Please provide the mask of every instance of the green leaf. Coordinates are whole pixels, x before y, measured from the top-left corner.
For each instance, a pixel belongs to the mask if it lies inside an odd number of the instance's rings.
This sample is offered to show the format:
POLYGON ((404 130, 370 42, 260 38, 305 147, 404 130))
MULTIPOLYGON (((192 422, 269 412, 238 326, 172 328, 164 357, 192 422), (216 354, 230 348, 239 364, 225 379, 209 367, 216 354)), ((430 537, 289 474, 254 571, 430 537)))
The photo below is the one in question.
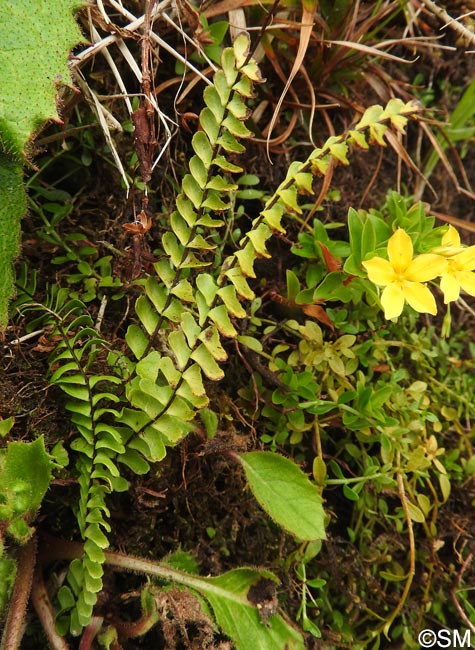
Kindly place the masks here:
POLYGON ((2 70, 2 93, 0 99, 0 147, 18 159, 23 157, 27 143, 34 132, 46 121, 59 119, 57 111, 57 85, 59 81, 70 85, 71 79, 68 64, 69 53, 75 44, 84 41, 72 12, 82 4, 77 0, 54 0, 32 3, 27 0, 18 0, 3 7, 2 21, 0 23, 0 70, 2 70))
POLYGON ((199 338, 204 344, 215 360, 220 361, 225 361, 227 358, 227 354, 221 344, 219 334, 215 326, 210 326, 200 333, 199 338))
POLYGON ((213 161, 214 165, 225 171, 232 173, 239 173, 243 171, 242 167, 228 161, 225 157, 221 155, 217 155, 213 161))
POLYGON ((140 295, 136 302, 135 307, 136 313, 149 335, 153 334, 159 321, 159 316, 148 299, 145 295, 140 295))
POLYGON ((24 542, 30 533, 28 524, 39 507, 51 480, 52 461, 45 449, 43 436, 31 443, 19 442, 8 442, 6 449, 0 450, 0 495, 2 495, 0 513, 0 521, 4 522, 8 531, 19 541, 24 542))
POLYGON ((236 455, 244 469, 249 486, 260 505, 268 513, 270 517, 296 537, 303 540, 325 539, 324 520, 325 515, 318 488, 312 484, 300 468, 291 461, 276 453, 259 451, 240 454, 236 455))
POLYGON ((197 397, 206 397, 206 392, 204 387, 200 368, 198 364, 192 364, 183 374, 183 378, 186 383, 190 388, 193 394, 197 397))
MULTIPOLYGON (((162 244, 165 251, 169 256, 172 263, 175 267, 178 267, 182 259, 183 255, 183 248, 178 242, 177 238, 173 232, 167 231, 162 238, 162 244)), ((188 180, 188 185, 193 185, 197 187, 195 182, 191 175, 187 175, 188 180)))
POLYGON ((176 205, 177 209, 188 225, 188 226, 193 227, 196 221, 197 217, 197 213, 196 213, 192 203, 184 194, 179 194, 176 200, 176 205))
POLYGON ((211 275, 206 273, 202 273, 196 277, 196 284, 199 290, 205 299, 207 305, 211 306, 218 290, 218 286, 211 275))
POLYGON ((198 131, 193 135, 192 142, 192 146, 195 152, 200 158, 203 162, 206 168, 210 167, 213 156, 213 152, 212 148, 208 139, 203 131, 198 131))
POLYGON ((215 174, 211 178, 206 185, 206 189, 210 189, 215 190, 219 192, 228 192, 236 190, 238 188, 237 184, 229 183, 223 176, 219 174, 215 174))
POLYGON ((194 156, 190 159, 189 164, 190 172, 200 187, 204 187, 206 183, 207 179, 208 171, 204 164, 198 156, 194 156))
POLYGON ((128 327, 125 338, 128 346, 138 360, 143 356, 149 342, 148 338, 143 331, 138 325, 132 324, 128 327))
POLYGON ((138 475, 142 475, 146 474, 150 471, 150 467, 148 462, 143 458, 143 456, 136 451, 128 448, 126 452, 118 456, 117 461, 123 464, 130 468, 134 473, 138 475))
POLYGON ((221 66, 225 76, 228 87, 232 87, 237 79, 238 75, 237 71, 235 67, 235 56, 233 50, 230 48, 225 48, 222 53, 221 62, 221 66))
POLYGON ((211 354, 203 343, 195 349, 191 355, 191 357, 199 366, 207 377, 212 380, 221 380, 224 376, 224 372, 218 365, 211 354))
POLYGON ((260 572, 255 569, 239 568, 217 577, 200 579, 194 587, 204 595, 210 603, 219 626, 233 641, 237 650, 285 650, 304 650, 304 644, 301 635, 279 615, 270 616, 266 625, 261 619, 257 608, 249 601, 249 590, 252 585, 258 583, 259 579, 276 580, 271 572, 260 572))
POLYGON ((217 144, 223 147, 224 150, 231 153, 241 153, 245 151, 245 147, 240 143, 237 140, 231 133, 224 129, 217 140, 217 144))
POLYGON ((225 276, 231 281, 235 288, 238 294, 244 298, 250 300, 254 299, 255 295, 251 288, 242 274, 241 269, 236 266, 232 268, 225 271, 225 276))
POLYGON ((203 97, 206 105, 211 111, 215 119, 218 124, 222 122, 224 115, 225 110, 223 105, 219 94, 217 90, 214 86, 209 86, 204 89, 203 97))
POLYGON ((235 257, 237 258, 243 275, 247 277, 255 278, 256 276, 254 270, 254 262, 257 257, 255 249, 252 243, 249 240, 242 250, 236 252, 235 257))
POLYGON ((168 337, 168 341, 171 348, 175 356, 178 367, 182 371, 186 366, 190 357, 191 351, 187 344, 184 332, 180 330, 177 330, 170 333, 168 337))
POLYGON ((225 305, 223 304, 217 306, 210 310, 208 314, 208 318, 213 321, 222 335, 228 337, 232 338, 236 336, 237 332, 232 323, 228 315, 228 312, 225 305))
POLYGON ((201 111, 200 116, 200 124, 203 130, 208 137, 212 147, 217 141, 220 129, 219 125, 213 113, 210 109, 206 107, 201 111))
POLYGON ((236 119, 241 121, 247 119, 250 113, 250 111, 246 105, 242 100, 237 93, 235 93, 228 105, 227 108, 236 119))
POLYGON ((236 68, 241 68, 245 64, 246 60, 249 55, 250 51, 250 39, 248 33, 243 31, 238 34, 233 43, 233 47, 235 59, 236 68))
POLYGON ((162 438, 152 426, 149 426, 136 438, 129 443, 128 448, 135 449, 140 453, 150 462, 161 462, 166 455, 166 450, 164 442, 162 438))
POLYGON ((237 298, 235 289, 232 285, 228 285, 220 288, 217 292, 217 295, 222 299, 229 313, 234 316, 238 318, 245 318, 246 312, 237 298))
POLYGON ((171 289, 171 293, 180 299, 181 301, 193 303, 195 300, 192 286, 187 279, 183 279, 178 282, 178 284, 171 289))
MULTIPOLYGON (((231 206, 229 202, 225 203, 222 199, 217 191, 208 190, 206 197, 201 206, 208 209, 212 211, 222 211, 227 209, 231 206)), ((198 220, 197 224, 210 227, 217 227, 222 225, 222 221, 215 220, 211 220, 211 225, 209 215, 205 215, 198 220)))
POLYGON ((266 241, 271 237, 271 232, 268 227, 265 223, 260 223, 256 229, 253 229, 247 233, 247 236, 251 242, 256 252, 259 257, 269 258, 271 257, 270 253, 266 250, 266 241))
MULTIPOLYGON (((185 246, 189 240, 191 232, 191 229, 182 215, 179 212, 175 211, 171 213, 170 221, 170 225, 173 231, 176 235, 183 247, 185 246)), ((204 171, 205 176, 204 179, 204 184, 206 181, 206 171, 204 171)), ((195 156, 193 159, 198 160, 195 156)))
MULTIPOLYGON (((0 332, 6 327, 8 318, 8 303, 14 292, 12 263, 19 253, 20 237, 20 222, 26 211, 26 195, 22 180, 22 170, 20 165, 8 159, 0 149, 0 332)), ((0 97, 0 139, 2 134, 2 97, 0 97)), ((0 51, 0 61, 5 47, 3 42, 0 51)), ((4 101, 6 89, 2 85, 2 94, 4 101)), ((5 69, 2 68, 2 79, 6 74, 5 69)))
POLYGON ((226 116, 223 122, 223 126, 234 136, 240 138, 246 138, 251 136, 252 132, 247 128, 243 122, 235 117, 231 113, 226 116))
POLYGON ((5 437, 9 432, 13 426, 15 421, 13 416, 0 420, 0 437, 5 437))

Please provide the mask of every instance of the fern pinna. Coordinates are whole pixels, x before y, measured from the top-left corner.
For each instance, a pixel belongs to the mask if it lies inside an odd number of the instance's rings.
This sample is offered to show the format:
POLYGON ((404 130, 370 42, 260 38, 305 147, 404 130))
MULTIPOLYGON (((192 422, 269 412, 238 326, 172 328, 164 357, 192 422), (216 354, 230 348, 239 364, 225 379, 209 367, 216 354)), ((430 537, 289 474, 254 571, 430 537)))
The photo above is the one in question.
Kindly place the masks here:
POLYGON ((105 374, 95 374, 94 360, 104 347, 90 319, 75 303, 62 319, 62 341, 53 360, 59 366, 52 378, 69 396, 68 408, 80 435, 70 447, 79 454, 76 466, 80 490, 78 521, 84 544, 84 557, 71 563, 67 584, 60 588, 58 596, 62 609, 57 619, 77 634, 89 623, 102 583, 102 565, 110 531, 106 498, 110 492, 128 489, 118 465, 124 464, 137 473, 147 473, 150 463, 161 461, 166 456, 166 448, 176 444, 193 429, 196 413, 209 403, 202 379, 219 380, 225 375, 220 365, 227 357, 221 337, 236 337, 238 333, 232 319, 247 316, 241 300, 255 297, 247 279, 255 277, 254 262, 259 257, 270 257, 265 244, 274 232, 285 232, 282 221, 285 212, 300 212, 298 194, 312 192, 313 175, 326 173, 331 161, 346 164, 350 144, 367 149, 371 140, 383 146, 385 133, 390 124, 402 130, 415 107, 393 99, 386 108, 376 106, 368 109, 357 124, 344 135, 329 138, 322 147, 314 150, 305 162, 291 163, 288 173, 240 243, 239 250, 221 263, 216 252, 215 234, 224 224, 222 216, 232 207, 232 194, 238 187, 228 178, 243 170, 226 156, 244 152, 241 140, 252 135, 244 123, 248 115, 246 100, 253 96, 253 84, 260 81, 259 69, 249 55, 249 38, 243 33, 222 54, 221 69, 216 72, 212 85, 204 91, 204 107, 199 117, 200 129, 192 138, 193 154, 170 220, 170 229, 163 234, 161 242, 164 255, 154 264, 155 274, 138 281, 144 291, 135 304, 136 323, 129 326, 125 339, 134 359, 116 351, 109 351, 107 361, 111 370, 105 374))

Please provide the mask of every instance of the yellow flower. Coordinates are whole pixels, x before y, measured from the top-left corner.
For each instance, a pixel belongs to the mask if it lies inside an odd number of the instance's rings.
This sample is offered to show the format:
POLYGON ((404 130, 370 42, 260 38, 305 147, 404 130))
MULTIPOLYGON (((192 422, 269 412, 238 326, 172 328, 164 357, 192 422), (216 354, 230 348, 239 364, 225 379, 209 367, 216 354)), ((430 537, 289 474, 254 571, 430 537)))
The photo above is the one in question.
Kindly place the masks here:
POLYGON ((447 303, 457 300, 462 289, 471 296, 475 296, 475 259, 475 246, 465 248, 461 246, 460 237, 457 231, 453 226, 449 225, 447 232, 443 236, 440 247, 434 250, 447 259, 447 266, 445 270, 441 275, 440 287, 444 295, 444 302, 447 303))
POLYGON ((413 246, 410 236, 400 227, 389 239, 387 248, 389 261, 380 257, 375 257, 362 263, 368 274, 369 280, 375 284, 384 288, 381 297, 381 302, 387 319, 398 317, 401 313, 406 302, 415 310, 421 313, 436 314, 437 309, 434 297, 424 282, 431 280, 440 275, 446 270, 447 262, 444 257, 432 253, 420 255, 413 258, 413 246))

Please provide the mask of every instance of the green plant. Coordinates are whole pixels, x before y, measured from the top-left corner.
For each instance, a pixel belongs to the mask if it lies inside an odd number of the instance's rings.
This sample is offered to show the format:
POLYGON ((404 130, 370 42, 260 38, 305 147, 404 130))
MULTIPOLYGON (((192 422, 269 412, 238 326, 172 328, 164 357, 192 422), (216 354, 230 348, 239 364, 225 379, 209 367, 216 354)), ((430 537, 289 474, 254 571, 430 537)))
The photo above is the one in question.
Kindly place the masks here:
MULTIPOLYGON (((404 283, 396 314, 390 311, 386 293, 401 289, 394 243, 397 236, 404 254, 404 282, 414 282, 427 298, 426 275, 411 267, 413 253, 438 259, 442 291, 448 304, 473 285, 473 252, 451 228, 437 229, 423 206, 393 192, 381 210, 352 210, 337 223, 307 222, 318 208, 300 197, 314 193, 314 177, 325 177, 320 197, 329 196, 333 168, 348 164, 353 149, 396 142, 393 131, 403 132, 406 122, 419 112, 416 105, 397 100, 367 109, 343 135, 330 137, 302 162, 292 162, 277 190, 263 189, 256 174, 245 173, 238 159, 251 132, 245 124, 260 75, 243 33, 218 57, 225 25, 209 23, 213 43, 206 53, 219 67, 205 92, 198 130, 191 140, 192 156, 175 200, 164 199, 154 250, 145 269, 140 256, 152 226, 154 129, 139 124, 155 98, 147 82, 151 14, 146 10, 143 44, 143 98, 130 103, 137 147, 129 166, 140 165, 140 178, 122 169, 124 184, 142 193, 142 209, 125 228, 132 238, 137 264, 130 285, 118 280, 110 258, 73 223, 63 236, 75 198, 32 181, 30 206, 41 223, 39 238, 54 248, 59 286, 42 282, 38 296, 38 272, 21 267, 13 310, 30 331, 40 326, 48 349, 51 384, 63 391, 74 429, 67 443, 73 463, 67 472, 78 483, 77 525, 82 544, 39 539, 39 563, 33 579, 32 599, 51 645, 60 647, 68 632, 82 635, 81 645, 87 648, 95 634, 105 648, 144 634, 161 620, 164 636, 173 614, 172 599, 180 592, 199 603, 202 613, 194 620, 211 634, 219 627, 242 650, 252 646, 303 648, 303 638, 277 611, 274 572, 242 566, 212 578, 200 578, 198 563, 184 553, 154 562, 110 552, 113 494, 165 467, 173 446, 183 443, 184 454, 194 431, 211 447, 240 464, 250 489, 270 518, 299 541, 297 550, 280 549, 278 558, 298 597, 287 603, 304 630, 317 638, 331 626, 341 643, 378 646, 384 633, 414 645, 410 632, 426 613, 410 599, 418 564, 428 569, 430 585, 436 560, 414 542, 419 530, 435 548, 441 525, 439 516, 449 498, 474 472, 469 428, 473 382, 450 365, 460 363, 470 370, 473 361, 462 341, 438 339, 434 327, 422 327, 404 299, 418 311, 435 312, 434 304, 415 300, 404 283), (138 587, 141 615, 135 622, 103 617, 98 599, 106 566, 154 577, 154 583, 138 587), (232 441, 222 445, 222 424, 233 419, 214 387, 240 359, 251 376, 249 387, 235 386, 236 412, 272 451, 237 452, 232 441), (125 296, 133 317, 123 341, 101 325, 108 297, 125 296), (332 574, 338 563, 321 556, 341 539, 357 553, 360 564, 348 562, 348 595, 340 592, 332 574), (69 571, 54 598, 56 622, 41 575, 50 562, 69 559, 69 571), (287 244, 285 277, 260 275, 266 260, 277 259, 287 244), (313 468, 313 481, 295 464, 313 468), (283 319, 269 308, 266 299, 283 311, 283 319), (399 321, 385 321, 380 306, 399 321), (323 544, 327 525, 333 532, 323 544)), ((13 619, 21 621, 33 567, 20 564, 16 585, 25 597, 11 606, 13 619)), ((299 55, 307 47, 311 28, 303 23, 299 55)), ((327 2, 321 8, 328 25, 338 26, 327 2)), ((51 452, 65 468, 65 450, 59 446, 51 452)), ((349 3, 338 3, 334 13, 349 15, 349 3)), ((434 605, 433 613, 442 623, 448 614, 434 605)), ((304 18, 316 7, 304 2, 304 18)), ((206 529, 211 541, 216 532, 214 524, 206 529)), ((448 311, 442 333, 451 328, 448 311)), ((108 253, 126 255, 110 244, 108 253)), ((466 611, 471 610, 464 596, 459 597, 466 611)), ((14 568, 6 564, 10 584, 14 568)))
POLYGON ((33 9, 28 3, 18 2, 15 7, 17 24, 23 24, 24 30, 12 30, 8 20, 2 21, 1 39, 4 44, 0 61, 4 76, 3 96, 0 106, 0 180, 1 204, 0 223, 2 248, 0 252, 0 328, 4 329, 7 321, 7 305, 13 293, 11 265, 19 250, 20 228, 19 223, 26 210, 26 199, 22 181, 22 165, 31 154, 30 141, 35 132, 49 119, 58 119, 56 104, 56 83, 71 78, 66 63, 70 51, 82 38, 72 13, 81 4, 76 0, 57 0, 46 9, 39 6, 33 9), (50 11, 57 17, 53 23, 50 19, 50 11), (49 47, 53 41, 56 47, 49 47), (19 86, 22 92, 16 92, 19 86))

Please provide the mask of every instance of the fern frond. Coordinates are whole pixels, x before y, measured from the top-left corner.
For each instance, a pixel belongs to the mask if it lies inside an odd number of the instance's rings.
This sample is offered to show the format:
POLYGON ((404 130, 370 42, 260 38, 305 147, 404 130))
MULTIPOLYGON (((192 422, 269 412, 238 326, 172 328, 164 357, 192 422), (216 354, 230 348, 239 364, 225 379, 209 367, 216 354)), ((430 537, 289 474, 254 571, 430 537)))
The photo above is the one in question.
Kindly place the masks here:
POLYGON ((176 209, 170 216, 170 230, 162 236, 162 246, 166 256, 155 264, 156 276, 149 277, 144 283, 144 293, 136 302, 135 311, 140 323, 130 325, 125 339, 137 362, 135 369, 126 384, 126 396, 132 408, 124 408, 118 421, 135 429, 136 434, 127 446, 142 453, 148 461, 162 460, 166 452, 166 446, 174 445, 192 430, 196 413, 208 403, 203 379, 218 380, 225 376, 220 365, 227 357, 220 337, 234 338, 237 334, 231 317, 243 318, 246 314, 233 285, 219 286, 211 271, 215 261, 213 233, 224 225, 224 219, 215 217, 232 208, 232 195, 239 187, 229 179, 229 174, 242 173, 242 168, 227 159, 227 155, 240 153, 245 150, 239 140, 252 135, 244 123, 249 113, 245 100, 253 95, 253 83, 261 80, 258 68, 252 60, 248 60, 249 38, 243 33, 235 41, 233 47, 223 50, 220 70, 216 72, 212 85, 204 90, 204 106, 199 119, 201 129, 192 138, 193 155, 176 201, 176 209))
POLYGON ((90 621, 98 593, 102 587, 104 549, 108 547, 108 535, 111 529, 108 520, 110 514, 106 504, 106 496, 113 491, 127 490, 128 484, 121 474, 117 463, 128 461, 126 443, 134 431, 111 425, 120 413, 111 406, 121 400, 114 392, 116 385, 123 383, 120 377, 95 373, 94 364, 99 352, 104 349, 104 342, 93 327, 92 319, 81 302, 76 300, 65 304, 58 314, 59 322, 55 331, 61 335, 61 340, 52 356, 51 363, 56 369, 50 380, 59 386, 69 398, 65 408, 71 413, 71 419, 80 435, 71 444, 71 449, 77 453, 76 471, 78 476, 79 496, 77 519, 82 539, 85 543, 83 559, 71 565, 68 576, 70 601, 75 601, 70 620, 70 631, 77 634, 90 621))

